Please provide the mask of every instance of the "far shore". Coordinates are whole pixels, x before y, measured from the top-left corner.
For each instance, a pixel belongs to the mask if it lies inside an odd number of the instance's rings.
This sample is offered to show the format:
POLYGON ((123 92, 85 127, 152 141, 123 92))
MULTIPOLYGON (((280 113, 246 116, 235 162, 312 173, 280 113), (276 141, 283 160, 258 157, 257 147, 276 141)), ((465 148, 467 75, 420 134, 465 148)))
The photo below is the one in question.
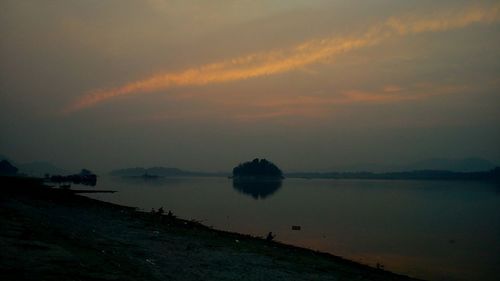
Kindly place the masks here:
POLYGON ((4 280, 418 280, 364 265, 336 256, 246 235, 216 230, 196 222, 177 218, 173 215, 140 212, 133 208, 95 200, 60 189, 44 187, 36 180, 1 178, 0 205, 0 271, 4 280))

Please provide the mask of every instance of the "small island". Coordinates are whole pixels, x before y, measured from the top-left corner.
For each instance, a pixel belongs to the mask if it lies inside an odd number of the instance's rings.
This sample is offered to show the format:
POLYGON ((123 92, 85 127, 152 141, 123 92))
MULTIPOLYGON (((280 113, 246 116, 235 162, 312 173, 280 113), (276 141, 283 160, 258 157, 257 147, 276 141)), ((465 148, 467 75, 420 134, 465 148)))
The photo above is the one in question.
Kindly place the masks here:
POLYGON ((268 160, 264 159, 255 158, 254 160, 244 163, 240 163, 237 167, 233 168, 232 177, 237 180, 283 180, 283 172, 274 164, 268 160))
POLYGON ((274 193, 282 187, 283 172, 275 164, 265 159, 257 159, 243 163, 241 163, 233 169, 232 175, 233 183, 233 188, 243 194, 251 196, 254 199, 264 199, 274 193))

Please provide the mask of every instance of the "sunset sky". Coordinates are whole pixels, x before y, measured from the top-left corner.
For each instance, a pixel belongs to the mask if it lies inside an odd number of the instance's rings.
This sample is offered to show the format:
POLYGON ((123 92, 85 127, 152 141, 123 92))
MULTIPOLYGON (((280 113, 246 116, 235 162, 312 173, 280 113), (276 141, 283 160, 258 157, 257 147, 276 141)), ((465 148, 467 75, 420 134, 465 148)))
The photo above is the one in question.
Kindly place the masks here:
POLYGON ((257 157, 270 159, 285 170, 336 170, 363 163, 399 164, 435 157, 461 158, 481 157, 500 164, 500 1, 403 1, 395 0, 359 1, 294 0, 242 1, 97 0, 79 1, 2 0, 0 4, 0 153, 20 162, 44 160, 69 169, 85 167, 99 171, 123 167, 148 166, 167 166, 206 171, 228 171, 237 163, 257 157))

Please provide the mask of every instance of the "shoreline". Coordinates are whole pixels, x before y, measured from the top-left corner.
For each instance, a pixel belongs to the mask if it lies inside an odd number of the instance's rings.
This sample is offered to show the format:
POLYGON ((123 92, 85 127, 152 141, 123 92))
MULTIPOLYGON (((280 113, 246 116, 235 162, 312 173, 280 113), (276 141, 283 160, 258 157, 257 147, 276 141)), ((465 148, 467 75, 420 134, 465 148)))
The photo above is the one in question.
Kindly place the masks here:
POLYGON ((74 194, 63 190, 42 187, 37 183, 10 181, 2 185, 0 197, 0 221, 4 227, 0 231, 0 270, 5 276, 23 280, 58 280, 63 278, 81 280, 309 280, 419 280, 368 266, 330 254, 237 233, 214 229, 197 222, 174 217, 137 211, 134 207, 122 206, 74 194))

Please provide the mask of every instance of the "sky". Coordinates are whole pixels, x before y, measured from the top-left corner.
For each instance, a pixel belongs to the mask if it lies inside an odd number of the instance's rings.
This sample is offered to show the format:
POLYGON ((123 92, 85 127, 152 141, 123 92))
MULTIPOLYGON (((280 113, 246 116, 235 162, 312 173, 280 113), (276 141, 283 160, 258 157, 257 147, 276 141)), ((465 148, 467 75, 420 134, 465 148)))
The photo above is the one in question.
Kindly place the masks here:
POLYGON ((496 1, 427 0, 417 1, 382 0, 374 1, 280 0, 254 1, 93 0, 83 1, 51 0, 2 0, 0 6, 0 153, 20 162, 44 160, 68 169, 87 168, 102 171, 125 167, 148 166, 165 166, 204 171, 227 171, 240 162, 258 157, 269 159, 286 171, 312 170, 327 171, 364 163, 398 164, 436 157, 452 158, 479 157, 500 163, 500 3, 496 1))

